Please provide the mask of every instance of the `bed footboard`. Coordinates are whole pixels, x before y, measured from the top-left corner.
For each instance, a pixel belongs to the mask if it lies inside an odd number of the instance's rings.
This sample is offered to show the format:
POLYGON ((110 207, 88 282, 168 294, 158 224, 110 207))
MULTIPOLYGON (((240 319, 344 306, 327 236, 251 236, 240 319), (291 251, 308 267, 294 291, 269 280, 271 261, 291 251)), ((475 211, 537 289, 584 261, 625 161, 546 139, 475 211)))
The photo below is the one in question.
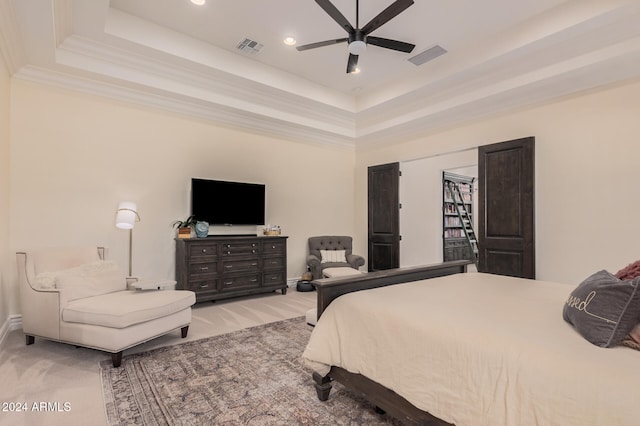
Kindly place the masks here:
POLYGON ((356 393, 361 394, 371 403, 375 405, 377 411, 387 414, 399 420, 404 424, 411 425, 452 426, 451 424, 433 416, 427 412, 420 410, 405 399, 393 391, 373 381, 362 375, 351 373, 339 367, 333 366, 327 376, 322 376, 317 373, 313 373, 313 377, 318 397, 322 402, 328 399, 332 386, 331 381, 335 380, 356 393))
MULTIPOLYGON (((319 318, 330 303, 339 296, 352 292, 402 283, 415 281, 466 272, 470 261, 463 260, 424 266, 377 271, 355 276, 315 280, 311 283, 317 288, 317 314, 319 318)), ((347 388, 365 396, 366 399, 376 406, 377 410, 385 412, 406 424, 417 425, 449 425, 449 424, 416 407, 395 392, 362 375, 351 373, 339 367, 333 366, 327 375, 323 376, 315 372, 312 375, 319 400, 325 401, 329 398, 333 379, 347 388)))
POLYGON ((321 314, 333 300, 341 295, 352 292, 408 282, 467 272, 467 267, 472 261, 465 260, 440 263, 432 265, 391 269, 372 272, 354 276, 321 279, 312 281, 317 290, 317 318, 320 318, 321 314))

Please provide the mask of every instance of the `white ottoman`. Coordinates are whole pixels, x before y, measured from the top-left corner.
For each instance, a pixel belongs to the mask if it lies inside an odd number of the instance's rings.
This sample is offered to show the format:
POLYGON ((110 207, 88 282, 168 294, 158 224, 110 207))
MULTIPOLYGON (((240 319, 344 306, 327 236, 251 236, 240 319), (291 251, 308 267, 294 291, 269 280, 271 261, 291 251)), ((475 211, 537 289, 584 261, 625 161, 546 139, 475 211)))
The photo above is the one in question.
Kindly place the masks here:
POLYGON ((315 326, 317 321, 317 308, 309 309, 306 313, 306 323, 310 325, 315 326))
POLYGON ((333 267, 331 268, 327 268, 322 270, 323 276, 327 278, 346 277, 344 276, 359 275, 365 273, 350 267, 333 267))

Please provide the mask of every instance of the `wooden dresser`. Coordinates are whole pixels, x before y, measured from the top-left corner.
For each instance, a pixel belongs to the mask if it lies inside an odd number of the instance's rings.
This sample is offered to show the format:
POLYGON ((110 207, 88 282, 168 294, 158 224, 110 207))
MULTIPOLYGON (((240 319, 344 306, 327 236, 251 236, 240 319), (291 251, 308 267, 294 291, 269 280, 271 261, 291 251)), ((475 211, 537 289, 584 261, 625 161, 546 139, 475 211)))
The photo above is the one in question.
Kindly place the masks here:
POLYGON ((281 290, 283 295, 287 292, 286 255, 286 236, 259 237, 255 236, 210 236, 205 238, 176 239, 176 288, 194 291, 199 302, 281 290))

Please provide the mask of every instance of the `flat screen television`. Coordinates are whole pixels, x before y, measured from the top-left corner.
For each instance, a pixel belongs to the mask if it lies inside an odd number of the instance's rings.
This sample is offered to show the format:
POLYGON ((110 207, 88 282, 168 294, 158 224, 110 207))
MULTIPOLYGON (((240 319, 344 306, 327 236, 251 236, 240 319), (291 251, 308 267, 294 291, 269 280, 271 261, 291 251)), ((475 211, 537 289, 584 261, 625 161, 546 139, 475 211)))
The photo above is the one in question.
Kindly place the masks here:
POLYGON ((191 211, 197 221, 205 221, 212 225, 265 225, 265 185, 261 184, 192 178, 191 185, 191 211))

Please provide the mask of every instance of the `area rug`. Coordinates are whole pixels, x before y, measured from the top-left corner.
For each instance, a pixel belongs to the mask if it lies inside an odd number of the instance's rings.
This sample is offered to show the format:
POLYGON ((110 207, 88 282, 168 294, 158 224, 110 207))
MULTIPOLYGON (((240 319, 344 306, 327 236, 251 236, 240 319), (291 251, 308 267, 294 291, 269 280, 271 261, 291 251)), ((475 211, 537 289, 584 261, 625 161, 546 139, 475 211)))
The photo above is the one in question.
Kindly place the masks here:
POLYGON ((375 408, 336 382, 327 402, 318 401, 309 369, 303 364, 301 356, 311 333, 312 328, 300 317, 241 330, 231 333, 123 357, 121 368, 113 368, 110 361, 103 361, 100 366, 108 425, 369 425, 400 424, 393 419, 375 412, 375 408))

